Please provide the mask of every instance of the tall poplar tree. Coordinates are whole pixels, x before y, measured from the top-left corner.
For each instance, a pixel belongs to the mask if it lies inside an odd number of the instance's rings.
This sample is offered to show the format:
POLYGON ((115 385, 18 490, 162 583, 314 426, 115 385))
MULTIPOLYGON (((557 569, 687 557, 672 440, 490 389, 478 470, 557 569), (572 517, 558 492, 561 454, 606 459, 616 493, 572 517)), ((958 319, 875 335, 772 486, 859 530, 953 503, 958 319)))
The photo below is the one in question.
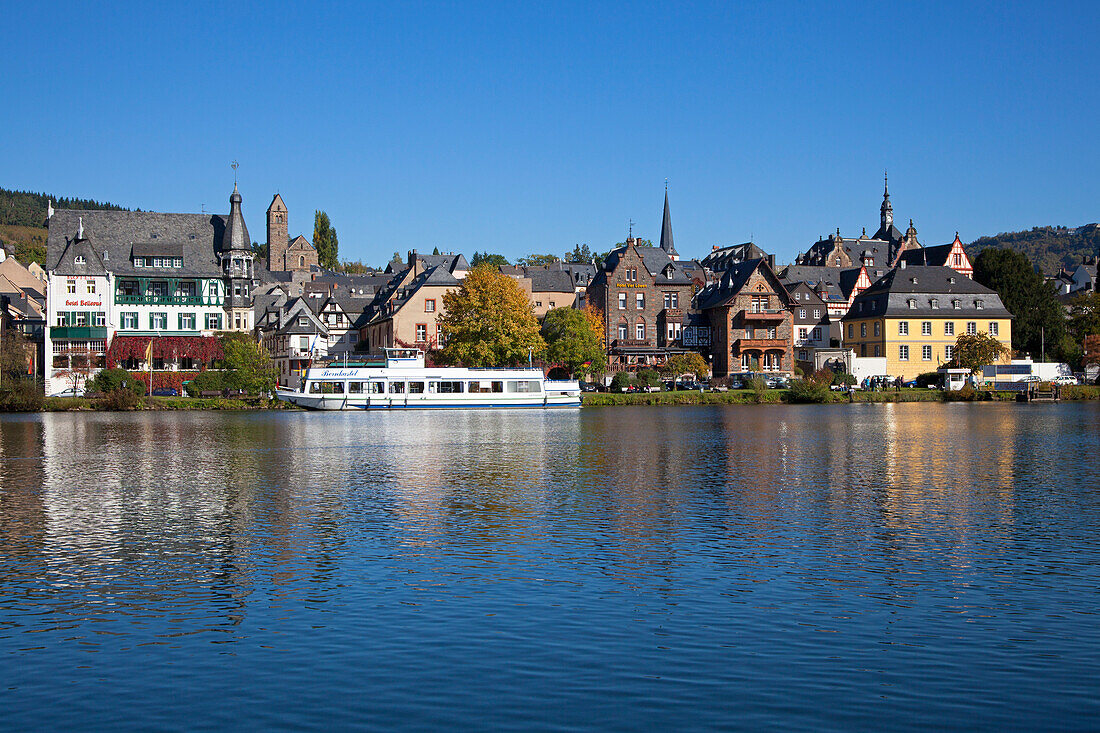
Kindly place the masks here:
POLYGON ((338 252, 338 240, 336 230, 332 227, 327 213, 318 209, 315 213, 315 225, 313 239, 313 245, 318 254, 318 264, 325 269, 337 269, 339 265, 338 252))

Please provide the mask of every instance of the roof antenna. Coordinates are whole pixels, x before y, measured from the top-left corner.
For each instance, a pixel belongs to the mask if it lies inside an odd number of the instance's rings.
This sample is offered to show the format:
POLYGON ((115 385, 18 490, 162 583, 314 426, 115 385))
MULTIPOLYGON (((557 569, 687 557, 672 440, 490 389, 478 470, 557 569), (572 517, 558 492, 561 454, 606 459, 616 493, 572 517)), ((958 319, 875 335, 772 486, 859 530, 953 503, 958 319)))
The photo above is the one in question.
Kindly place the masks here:
POLYGON ((632 233, 632 229, 633 223, 632 219, 628 219, 628 241, 633 238, 632 233))
POLYGON ((200 203, 200 210, 202 214, 205 214, 205 210, 204 205, 203 203, 200 203))
POLYGON ((665 181, 665 191, 667 195, 668 189, 668 179, 666 176, 665 181))

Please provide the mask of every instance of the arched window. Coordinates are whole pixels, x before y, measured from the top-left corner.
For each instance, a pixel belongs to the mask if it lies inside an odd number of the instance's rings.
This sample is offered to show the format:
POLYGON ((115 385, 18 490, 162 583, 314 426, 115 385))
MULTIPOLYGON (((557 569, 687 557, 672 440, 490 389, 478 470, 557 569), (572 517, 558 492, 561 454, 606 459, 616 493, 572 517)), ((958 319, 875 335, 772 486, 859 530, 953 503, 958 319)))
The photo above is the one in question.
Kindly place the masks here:
POLYGON ((304 255, 300 255, 299 258, 299 266, 304 268, 305 264, 305 259, 304 255))
POLYGON ((635 325, 635 338, 638 340, 644 340, 646 337, 646 325, 644 319, 639 319, 635 325))
POLYGON ((618 330, 618 338, 625 341, 628 337, 628 326, 627 321, 623 320, 619 322, 617 332, 618 330))

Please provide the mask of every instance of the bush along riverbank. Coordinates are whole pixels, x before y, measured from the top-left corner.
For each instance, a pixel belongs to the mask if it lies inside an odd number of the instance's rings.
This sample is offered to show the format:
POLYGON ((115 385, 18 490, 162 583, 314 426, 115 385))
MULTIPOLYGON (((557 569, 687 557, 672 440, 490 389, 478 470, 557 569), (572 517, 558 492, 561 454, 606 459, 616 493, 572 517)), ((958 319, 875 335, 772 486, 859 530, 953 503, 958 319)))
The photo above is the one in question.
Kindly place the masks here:
MULTIPOLYGON (((853 393, 832 391, 810 395, 800 394, 793 389, 756 391, 743 389, 724 392, 710 392, 688 391, 643 393, 589 393, 582 396, 582 403, 584 407, 642 405, 713 405, 736 404, 788 404, 872 403, 942 402, 949 401, 1015 401, 1015 394, 1008 392, 972 391, 968 394, 961 392, 945 392, 933 389, 905 388, 900 391, 857 391, 853 393)), ((1060 396, 1062 401, 1100 400, 1100 386, 1069 386, 1062 389, 1060 396)))

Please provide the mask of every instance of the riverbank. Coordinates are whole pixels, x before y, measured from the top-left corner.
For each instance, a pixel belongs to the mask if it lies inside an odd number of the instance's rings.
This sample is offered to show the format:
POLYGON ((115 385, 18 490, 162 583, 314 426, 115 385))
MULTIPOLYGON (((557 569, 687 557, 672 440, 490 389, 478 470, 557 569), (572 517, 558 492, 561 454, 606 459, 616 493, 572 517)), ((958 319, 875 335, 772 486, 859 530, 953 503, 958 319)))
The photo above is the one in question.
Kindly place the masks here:
MULTIPOLYGON (((725 392, 710 392, 688 391, 642 393, 589 393, 582 396, 582 405, 586 407, 605 406, 655 405, 713 405, 736 404, 782 404, 794 402, 789 390, 767 390, 758 393, 752 390, 732 390, 725 392)), ((851 396, 846 392, 830 392, 824 403, 887 403, 965 401, 1015 401, 1015 394, 1006 392, 975 392, 973 400, 958 400, 957 393, 945 393, 940 390, 911 388, 906 388, 899 391, 856 391, 851 396)), ((1061 399, 1065 401, 1100 400, 1100 386, 1070 386, 1062 388, 1061 399)))
POLYGON ((120 408, 107 399, 101 398, 92 399, 79 397, 46 397, 40 411, 46 412, 85 411, 126 411, 130 410, 171 411, 249 411, 272 410, 299 410, 296 406, 277 400, 266 400, 219 398, 163 397, 147 397, 140 398, 130 407, 120 408))

